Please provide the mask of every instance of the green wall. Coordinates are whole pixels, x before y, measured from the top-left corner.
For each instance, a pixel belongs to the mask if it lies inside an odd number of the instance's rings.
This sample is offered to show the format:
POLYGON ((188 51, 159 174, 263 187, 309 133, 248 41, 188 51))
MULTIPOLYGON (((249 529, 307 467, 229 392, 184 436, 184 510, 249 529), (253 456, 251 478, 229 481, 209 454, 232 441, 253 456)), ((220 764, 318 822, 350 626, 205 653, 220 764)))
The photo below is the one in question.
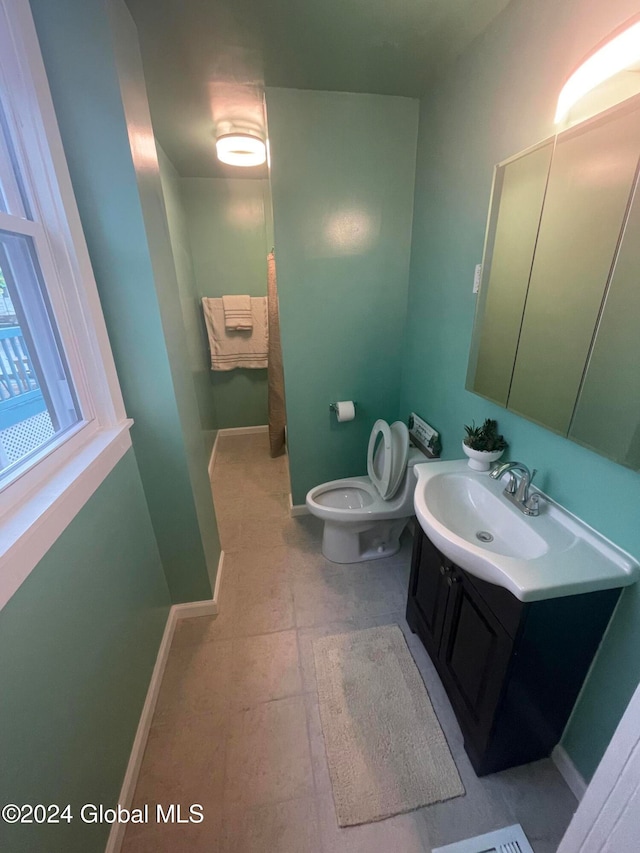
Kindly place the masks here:
POLYGON ((15 826, 0 823, 0 849, 12 853, 96 853, 103 852, 110 826, 83 824, 76 807, 85 803, 116 804, 168 612, 170 600, 133 450, 129 450, 0 613, 0 758, 0 803, 70 803, 77 816, 71 824, 15 826))
POLYGON ((165 203, 172 251, 175 265, 182 318, 185 330, 187 351, 192 381, 196 395, 202 430, 207 434, 217 429, 216 406, 209 379, 210 369, 207 343, 200 302, 200 297, 197 290, 190 245, 187 221, 181 190, 181 179, 167 156, 156 141, 162 187, 165 203))
MULTIPOLYGON (((32 7, 63 142, 128 414, 135 419, 132 437, 159 550, 174 602, 210 598, 219 549, 210 494, 205 494, 206 460, 193 389, 188 387, 189 371, 182 355, 177 287, 164 276, 156 276, 158 259, 150 256, 149 239, 162 242, 151 228, 148 235, 127 132, 107 2, 103 0, 32 0, 32 7)), ((156 163, 146 189, 153 199, 156 228, 162 228, 162 196, 156 163)), ((124 40, 115 40, 121 56, 126 49, 124 40)))
POLYGON ((70 803, 77 816, 70 824, 19 826, 0 825, 0 849, 20 853, 96 853, 104 849, 110 826, 84 824, 78 817, 78 807, 85 802, 116 804, 171 601, 165 573, 183 567, 172 578, 185 597, 206 598, 211 588, 203 563, 197 567, 197 547, 203 548, 193 509, 188 513, 176 504, 189 484, 181 424, 175 401, 170 399, 171 375, 154 289, 140 206, 114 65, 109 26, 103 2, 58 2, 54 11, 44 0, 34 0, 32 5, 69 164, 129 414, 137 418, 132 433, 138 458, 129 450, 0 613, 0 753, 2 757, 1 802, 70 803), (165 520, 169 528, 163 539, 158 532, 165 520))
POLYGON ((303 503, 309 487, 334 478, 365 473, 368 435, 376 418, 395 419, 398 410, 401 349, 406 307, 412 212, 418 101, 397 97, 267 88, 267 105, 272 163, 272 192, 288 423, 288 439, 294 504, 303 503), (328 407, 332 400, 354 399, 358 407, 356 420, 339 425, 328 407))
MULTIPOLYGON (((459 457, 464 424, 495 416, 510 445, 510 455, 541 471, 536 479, 542 489, 620 545, 640 558, 640 527, 637 522, 637 508, 640 503, 640 476, 465 391, 464 386, 475 304, 472 288, 474 265, 480 262, 494 164, 552 134, 556 99, 565 78, 593 46, 638 9, 635 0, 613 0, 606 4, 594 4, 586 0, 515 0, 452 68, 447 68, 430 95, 421 102, 409 297, 400 415, 405 418, 414 409, 441 431, 445 458, 459 457)), ((640 592, 635 586, 625 591, 598 658, 562 741, 583 776, 590 778, 640 678, 640 592)))
POLYGON ((171 384, 166 391, 177 411, 179 431, 172 451, 180 465, 178 483, 164 483, 164 499, 170 503, 162 506, 162 515, 171 517, 173 538, 166 543, 173 549, 177 545, 180 549, 173 564, 165 567, 170 587, 177 600, 194 600, 197 587, 203 590, 202 598, 210 598, 215 585, 220 547, 207 468, 208 462, 205 451, 196 396, 189 361, 187 338, 181 307, 180 294, 146 90, 136 27, 123 0, 109 0, 112 41, 122 97, 154 285, 161 322, 161 331, 168 356, 171 384))
MULTIPOLYGON (((180 186, 186 217, 198 297, 218 297, 229 294, 266 295, 266 254, 272 247, 268 245, 267 226, 270 207, 270 190, 268 180, 246 179, 181 178, 180 186)), ((209 380, 215 401, 217 429, 267 424, 267 371, 238 368, 230 372, 209 371, 209 380)))

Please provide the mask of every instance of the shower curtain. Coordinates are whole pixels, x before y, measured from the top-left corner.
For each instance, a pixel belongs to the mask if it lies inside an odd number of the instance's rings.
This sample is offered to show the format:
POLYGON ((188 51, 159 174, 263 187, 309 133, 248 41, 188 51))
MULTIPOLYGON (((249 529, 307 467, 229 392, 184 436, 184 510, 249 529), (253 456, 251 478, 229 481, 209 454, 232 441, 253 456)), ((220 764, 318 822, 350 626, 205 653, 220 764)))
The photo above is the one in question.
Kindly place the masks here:
POLYGON ((271 457, 277 457, 285 451, 285 430, 286 418, 283 368, 280 331, 277 287, 275 257, 273 251, 267 257, 267 265, 268 339, 268 410, 270 453, 271 457))

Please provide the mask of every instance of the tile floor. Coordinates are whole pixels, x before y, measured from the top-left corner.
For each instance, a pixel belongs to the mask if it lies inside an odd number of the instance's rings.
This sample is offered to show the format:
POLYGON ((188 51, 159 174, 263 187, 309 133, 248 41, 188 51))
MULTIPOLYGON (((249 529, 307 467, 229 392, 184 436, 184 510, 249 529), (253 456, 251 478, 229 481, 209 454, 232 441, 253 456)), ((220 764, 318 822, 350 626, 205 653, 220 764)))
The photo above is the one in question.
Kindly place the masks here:
POLYGON ((412 540, 407 534, 401 553, 391 558, 344 567, 325 561, 320 551, 321 525, 312 517, 289 518, 286 458, 269 459, 266 434, 221 438, 212 483, 225 561, 219 616, 183 620, 177 625, 133 804, 202 803, 206 820, 201 824, 171 826, 151 824, 128 827, 122 853, 363 853, 429 853, 433 847, 520 822, 537 853, 554 853, 577 803, 550 760, 477 779, 464 752, 461 734, 437 674, 419 641, 403 620, 412 540), (344 829, 337 828, 319 715, 312 648, 313 637, 390 623, 399 623, 427 686, 467 792, 465 796, 376 823, 344 829))

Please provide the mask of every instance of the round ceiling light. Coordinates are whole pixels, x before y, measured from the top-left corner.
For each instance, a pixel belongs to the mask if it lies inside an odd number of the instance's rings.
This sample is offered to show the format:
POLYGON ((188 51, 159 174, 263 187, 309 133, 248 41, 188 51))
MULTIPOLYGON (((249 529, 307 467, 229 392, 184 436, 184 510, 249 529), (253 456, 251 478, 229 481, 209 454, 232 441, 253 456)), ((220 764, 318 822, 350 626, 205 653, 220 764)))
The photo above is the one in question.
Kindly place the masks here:
POLYGON ((246 167, 262 165, 266 160, 266 149, 264 141, 258 137, 247 133, 230 133, 217 137, 216 142, 216 150, 218 159, 222 162, 229 165, 246 167))
POLYGON ((640 59, 640 20, 631 26, 623 30, 590 55, 568 79, 560 92, 555 119, 556 124, 565 119, 573 105, 600 84, 624 70, 636 70, 640 59))

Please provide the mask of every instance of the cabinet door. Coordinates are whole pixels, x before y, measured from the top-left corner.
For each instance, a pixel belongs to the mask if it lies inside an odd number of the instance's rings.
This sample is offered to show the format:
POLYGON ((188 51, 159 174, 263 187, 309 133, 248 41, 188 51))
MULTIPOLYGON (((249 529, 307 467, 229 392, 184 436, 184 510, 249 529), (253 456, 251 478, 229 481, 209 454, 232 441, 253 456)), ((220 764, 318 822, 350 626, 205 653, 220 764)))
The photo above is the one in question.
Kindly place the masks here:
POLYGON ((506 407, 512 375, 542 209, 553 146, 552 140, 496 169, 486 248, 483 264, 486 269, 479 294, 467 383, 467 388, 506 407))
POLYGON ((435 547, 422 532, 415 556, 409 595, 421 621, 419 635, 432 658, 436 659, 439 653, 446 608, 450 589, 447 583, 447 578, 452 569, 452 565, 435 547))
POLYGON ((640 188, 636 188, 635 196, 600 319, 569 434, 571 439, 636 470, 640 470, 640 354, 638 325, 640 316, 640 239, 640 188))
POLYGON ((513 649, 513 641, 480 596, 468 577, 457 568, 448 579, 452 583, 440 652, 441 663, 447 673, 448 691, 465 735, 465 740, 470 739, 477 750, 481 751, 489 734, 513 649))

